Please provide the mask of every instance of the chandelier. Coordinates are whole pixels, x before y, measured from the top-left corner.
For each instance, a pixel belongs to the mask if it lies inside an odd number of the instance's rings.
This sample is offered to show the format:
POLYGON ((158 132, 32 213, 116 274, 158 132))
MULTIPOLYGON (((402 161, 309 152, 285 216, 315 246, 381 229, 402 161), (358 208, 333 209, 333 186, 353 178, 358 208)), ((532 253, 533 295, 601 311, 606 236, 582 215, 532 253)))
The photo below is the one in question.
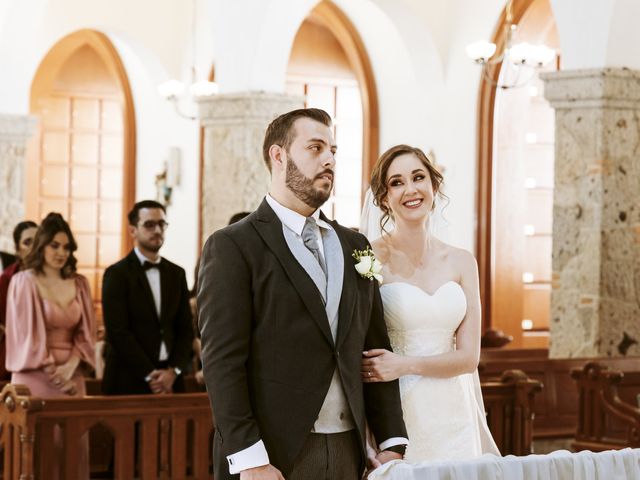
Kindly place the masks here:
POLYGON ((198 70, 196 66, 197 56, 196 52, 197 42, 197 4, 198 0, 192 0, 192 20, 191 31, 192 35, 191 48, 192 65, 190 69, 191 76, 191 80, 188 86, 176 79, 170 79, 160 84, 157 88, 160 96, 173 103, 176 113, 182 117, 192 120, 196 120, 198 116, 194 113, 188 113, 183 110, 185 104, 190 105, 190 111, 195 113, 195 98, 213 95, 218 93, 218 86, 215 82, 204 80, 198 80, 198 70))
POLYGON ((497 46, 494 42, 480 41, 467 45, 466 50, 467 55, 476 63, 482 66, 483 79, 496 87, 503 89, 522 87, 528 83, 534 76, 537 70, 547 65, 556 58, 556 51, 543 44, 534 45, 527 42, 513 43, 517 38, 518 26, 513 23, 512 0, 508 0, 505 10, 505 19, 504 32, 505 40, 504 47, 501 52, 496 53, 497 46), (515 77, 511 82, 495 80, 489 73, 489 66, 501 64, 513 66, 516 71, 515 77))

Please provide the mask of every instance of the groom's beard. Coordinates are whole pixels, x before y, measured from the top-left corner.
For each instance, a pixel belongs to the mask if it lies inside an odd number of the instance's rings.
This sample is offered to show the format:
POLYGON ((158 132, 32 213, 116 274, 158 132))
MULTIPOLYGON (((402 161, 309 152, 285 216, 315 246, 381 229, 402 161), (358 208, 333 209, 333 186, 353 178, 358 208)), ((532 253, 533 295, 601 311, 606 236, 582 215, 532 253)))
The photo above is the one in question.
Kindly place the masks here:
MULTIPOLYGON (((314 180, 305 176, 298 168, 290 155, 287 163, 285 185, 293 192, 296 197, 312 208, 316 209, 323 205, 329 198, 331 194, 331 190, 333 186, 333 182, 328 190, 319 189, 314 186, 314 180)), ((320 174, 329 173, 334 174, 333 170, 327 169, 320 174)))

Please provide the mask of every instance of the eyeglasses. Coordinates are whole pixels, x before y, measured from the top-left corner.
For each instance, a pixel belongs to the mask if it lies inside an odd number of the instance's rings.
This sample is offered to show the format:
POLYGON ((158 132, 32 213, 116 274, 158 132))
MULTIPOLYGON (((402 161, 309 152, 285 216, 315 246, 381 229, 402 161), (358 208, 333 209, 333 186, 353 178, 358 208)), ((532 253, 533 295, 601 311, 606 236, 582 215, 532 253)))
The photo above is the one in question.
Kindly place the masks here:
POLYGON ((157 228, 155 227, 160 227, 161 231, 164 231, 169 225, 166 221, 162 220, 157 221, 151 220, 147 220, 140 225, 149 231, 153 231, 157 228))

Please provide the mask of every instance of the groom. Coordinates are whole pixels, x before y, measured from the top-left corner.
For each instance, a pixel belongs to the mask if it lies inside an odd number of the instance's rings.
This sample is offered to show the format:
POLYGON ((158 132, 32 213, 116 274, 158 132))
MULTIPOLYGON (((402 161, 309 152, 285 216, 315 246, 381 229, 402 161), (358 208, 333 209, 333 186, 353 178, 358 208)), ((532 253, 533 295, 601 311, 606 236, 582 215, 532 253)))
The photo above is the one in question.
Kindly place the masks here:
POLYGON ((407 442, 397 382, 362 384, 360 374, 362 351, 372 348, 390 348, 377 283, 360 277, 354 267, 353 250, 364 250, 368 244, 366 238, 329 220, 317 209, 329 198, 333 185, 336 149, 329 114, 319 109, 299 109, 280 116, 268 126, 263 147, 264 159, 271 173, 270 191, 258 209, 244 220, 214 233, 204 246, 200 268, 198 297, 203 369, 216 424, 214 443, 214 475, 217 480, 234 478, 247 479, 270 479, 359 480, 365 465, 365 420, 383 451, 376 457, 379 463, 402 457, 407 442))

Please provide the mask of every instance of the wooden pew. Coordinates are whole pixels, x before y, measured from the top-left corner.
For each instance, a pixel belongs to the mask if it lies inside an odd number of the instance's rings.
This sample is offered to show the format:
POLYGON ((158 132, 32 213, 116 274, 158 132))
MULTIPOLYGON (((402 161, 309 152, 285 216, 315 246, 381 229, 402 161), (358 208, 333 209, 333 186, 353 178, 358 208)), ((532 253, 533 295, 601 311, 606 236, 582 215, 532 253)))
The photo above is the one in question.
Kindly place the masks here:
POLYGON ((529 378, 521 370, 511 370, 503 373, 499 380, 482 382, 481 386, 485 409, 487 413, 487 423, 494 439, 502 455, 527 455, 532 453, 534 397, 543 389, 540 382, 529 378))
POLYGON ((572 376, 578 385, 579 397, 578 424, 575 441, 573 445, 576 450, 586 450, 599 451, 629 447, 634 448, 640 447, 640 409, 638 405, 638 394, 640 394, 640 371, 626 372, 611 370, 606 366, 595 362, 589 362, 583 368, 572 371, 572 376))
POLYGON ((3 457, 3 480, 47 478, 52 466, 52 447, 55 443, 56 430, 61 429, 63 453, 59 459, 64 473, 61 478, 74 480, 77 473, 68 467, 77 463, 77 453, 80 449, 81 435, 97 425, 104 427, 111 433, 114 440, 114 453, 112 463, 113 478, 126 479, 137 477, 144 479, 211 479, 212 436, 214 427, 207 395, 203 393, 154 396, 122 396, 50 399, 32 398, 27 388, 19 385, 6 385, 0 394, 0 442, 4 448, 3 457))
MULTIPOLYGON (((489 428, 502 454, 524 455, 532 453, 533 409, 533 399, 543 388, 539 381, 529 379, 522 371, 515 370, 505 372, 495 379, 483 382, 481 386, 489 428)), ((100 381, 87 378, 86 390, 89 395, 100 395, 100 381)), ((193 376, 187 376, 184 381, 188 392, 198 392, 202 387, 197 384, 193 376)), ((91 446, 96 447, 105 443, 103 438, 97 434, 93 436, 91 446)), ((98 454, 92 454, 93 461, 98 458, 98 454)))
MULTIPOLYGON (((0 443, 3 447, 3 480, 29 478, 49 468, 51 448, 45 448, 54 444, 54 424, 62 425, 64 441, 62 463, 73 464, 79 447, 81 434, 89 429, 92 436, 92 476, 103 474, 111 459, 114 478, 133 478, 135 474, 142 479, 173 478, 207 479, 210 475, 213 425, 207 393, 155 396, 90 396, 83 399, 42 399, 31 397, 25 386, 7 385, 0 393, 0 443), (136 424, 140 431, 137 446, 135 442, 136 424), (105 436, 106 430, 113 439, 112 445, 105 436), (136 448, 139 460, 136 466, 136 448)), ((541 389, 540 382, 530 379, 521 371, 509 371, 494 380, 481 383, 488 424, 501 452, 505 454, 524 455, 531 453, 533 399, 541 389)), ((99 391, 99 381, 89 382, 87 389, 93 393, 99 391)), ((74 479, 69 471, 61 478, 74 479)))
MULTIPOLYGON (((499 377, 503 371, 514 369, 522 370, 529 377, 542 383, 544 387, 542 394, 536 400, 534 407, 533 436, 535 440, 545 440, 559 438, 573 438, 578 424, 578 393, 571 375, 572 370, 581 368, 588 362, 596 359, 581 358, 561 359, 549 359, 547 349, 482 349, 479 370, 481 382, 485 382, 493 378, 499 377)), ((613 369, 623 371, 640 371, 640 357, 597 358, 597 361, 613 369)))

